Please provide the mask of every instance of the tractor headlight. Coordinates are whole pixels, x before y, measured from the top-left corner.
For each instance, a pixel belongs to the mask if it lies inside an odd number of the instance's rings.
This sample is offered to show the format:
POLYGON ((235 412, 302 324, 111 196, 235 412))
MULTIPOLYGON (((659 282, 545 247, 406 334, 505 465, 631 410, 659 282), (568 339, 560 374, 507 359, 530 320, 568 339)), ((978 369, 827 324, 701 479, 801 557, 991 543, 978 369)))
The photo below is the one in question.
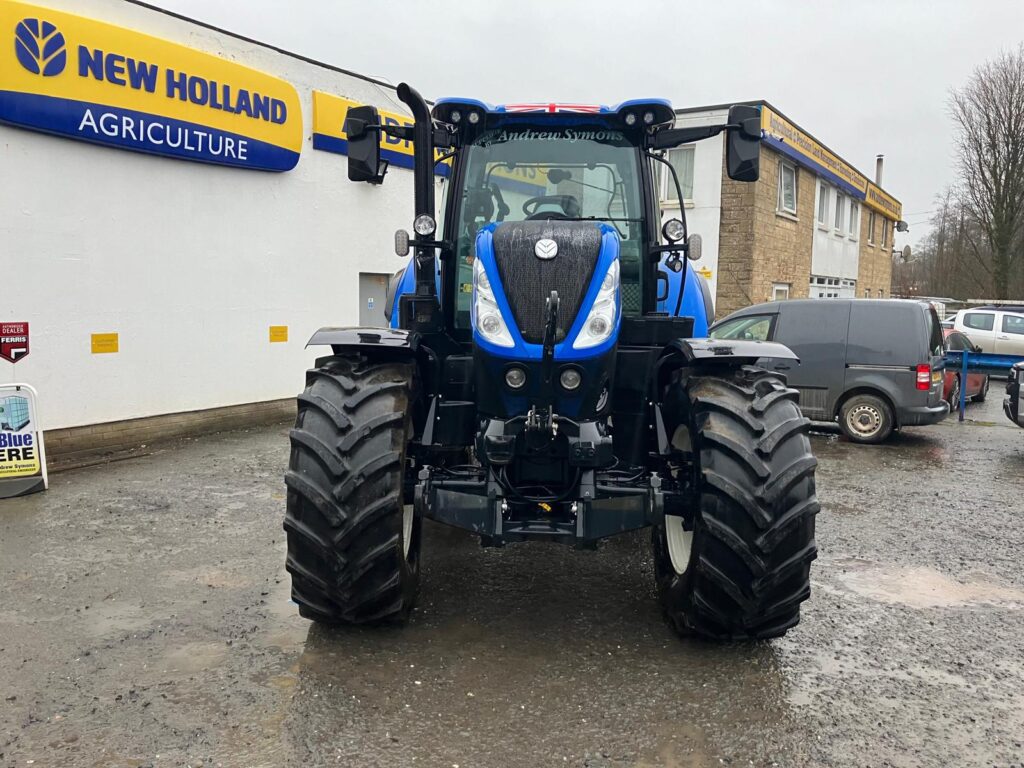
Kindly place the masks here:
POLYGON ((618 294, 620 282, 620 271, 619 262, 616 258, 609 268, 603 279, 596 299, 576 339, 573 343, 573 348, 580 349, 592 347, 604 342, 610 337, 615 326, 618 294))
POLYGON ((477 330, 486 341, 501 347, 513 347, 514 343, 508 328, 502 316, 494 296, 493 290, 480 258, 474 262, 474 323, 477 330))

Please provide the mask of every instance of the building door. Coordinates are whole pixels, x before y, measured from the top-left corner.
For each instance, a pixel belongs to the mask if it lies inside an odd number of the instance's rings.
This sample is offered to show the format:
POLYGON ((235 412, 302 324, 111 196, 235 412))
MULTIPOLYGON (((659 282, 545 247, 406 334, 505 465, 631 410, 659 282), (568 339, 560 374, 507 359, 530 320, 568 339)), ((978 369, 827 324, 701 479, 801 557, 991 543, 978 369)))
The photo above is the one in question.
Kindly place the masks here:
POLYGON ((359 325, 363 327, 388 327, 388 322, 385 316, 386 294, 390 275, 375 273, 359 273, 359 292, 360 296, 359 325))

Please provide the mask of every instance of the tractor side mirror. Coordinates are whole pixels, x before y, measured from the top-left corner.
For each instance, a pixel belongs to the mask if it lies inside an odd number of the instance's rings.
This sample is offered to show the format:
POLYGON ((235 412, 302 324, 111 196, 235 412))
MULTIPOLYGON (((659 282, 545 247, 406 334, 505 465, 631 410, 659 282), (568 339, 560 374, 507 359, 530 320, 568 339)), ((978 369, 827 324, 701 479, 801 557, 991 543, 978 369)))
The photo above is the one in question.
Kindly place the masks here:
POLYGON ((686 246, 687 258, 693 261, 696 261, 700 259, 702 254, 702 238, 700 234, 693 234, 688 236, 686 246))
POLYGON ((378 110, 372 106, 359 106, 350 108, 347 113, 343 128, 348 142, 348 178, 352 181, 364 181, 376 184, 381 184, 388 164, 380 161, 380 122, 378 110))
POLYGON ((759 107, 744 105, 733 105, 729 111, 728 123, 732 126, 727 132, 727 172, 730 179, 743 182, 753 182, 758 180, 761 139, 761 121, 759 107))

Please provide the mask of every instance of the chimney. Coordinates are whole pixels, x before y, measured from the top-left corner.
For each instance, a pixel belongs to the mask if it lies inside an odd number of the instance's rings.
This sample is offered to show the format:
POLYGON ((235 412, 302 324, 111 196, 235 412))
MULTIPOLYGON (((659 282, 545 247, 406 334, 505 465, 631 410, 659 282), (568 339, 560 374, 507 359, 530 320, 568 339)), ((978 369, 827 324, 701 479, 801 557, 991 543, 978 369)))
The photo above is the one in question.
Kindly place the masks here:
POLYGON ((884 154, 877 154, 876 159, 875 184, 880 188, 882 185, 884 154))

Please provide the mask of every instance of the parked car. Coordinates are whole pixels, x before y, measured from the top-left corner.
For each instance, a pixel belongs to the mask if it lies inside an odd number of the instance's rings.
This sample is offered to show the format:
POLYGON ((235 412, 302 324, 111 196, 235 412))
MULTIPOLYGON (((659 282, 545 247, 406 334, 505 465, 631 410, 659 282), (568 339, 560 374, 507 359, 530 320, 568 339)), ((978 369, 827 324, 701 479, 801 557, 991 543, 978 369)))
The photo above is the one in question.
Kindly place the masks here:
MULTIPOLYGON (((947 367, 945 371, 943 393, 943 398, 949 404, 951 411, 959 408, 961 384, 961 372, 952 368, 947 367)), ((966 398, 977 402, 982 402, 986 399, 990 384, 988 374, 967 372, 966 398)), ((946 350, 959 351, 979 352, 980 350, 965 334, 954 330, 944 330, 946 350)))
POLYGON ((712 326, 709 332, 713 338, 769 340, 783 343, 797 354, 801 361, 762 359, 761 364, 786 375, 790 385, 799 391, 801 411, 811 420, 837 422, 849 440, 860 443, 881 443, 900 427, 926 425, 943 420, 950 410, 943 396, 943 366, 944 342, 937 313, 927 304, 913 300, 813 299, 759 304, 737 311, 712 326))
POLYGON ((941 326, 943 330, 953 330, 955 327, 955 322, 956 318, 954 314, 941 321, 941 326))
POLYGON ((993 305, 961 310, 957 313, 954 325, 955 330, 961 331, 970 338, 973 343, 987 353, 1014 355, 1024 355, 1024 306, 1004 306, 993 305))
POLYGON ((1007 397, 1003 400, 1004 412, 1009 419, 1020 427, 1024 427, 1024 362, 1014 364, 1008 375, 1006 389, 1007 397))

